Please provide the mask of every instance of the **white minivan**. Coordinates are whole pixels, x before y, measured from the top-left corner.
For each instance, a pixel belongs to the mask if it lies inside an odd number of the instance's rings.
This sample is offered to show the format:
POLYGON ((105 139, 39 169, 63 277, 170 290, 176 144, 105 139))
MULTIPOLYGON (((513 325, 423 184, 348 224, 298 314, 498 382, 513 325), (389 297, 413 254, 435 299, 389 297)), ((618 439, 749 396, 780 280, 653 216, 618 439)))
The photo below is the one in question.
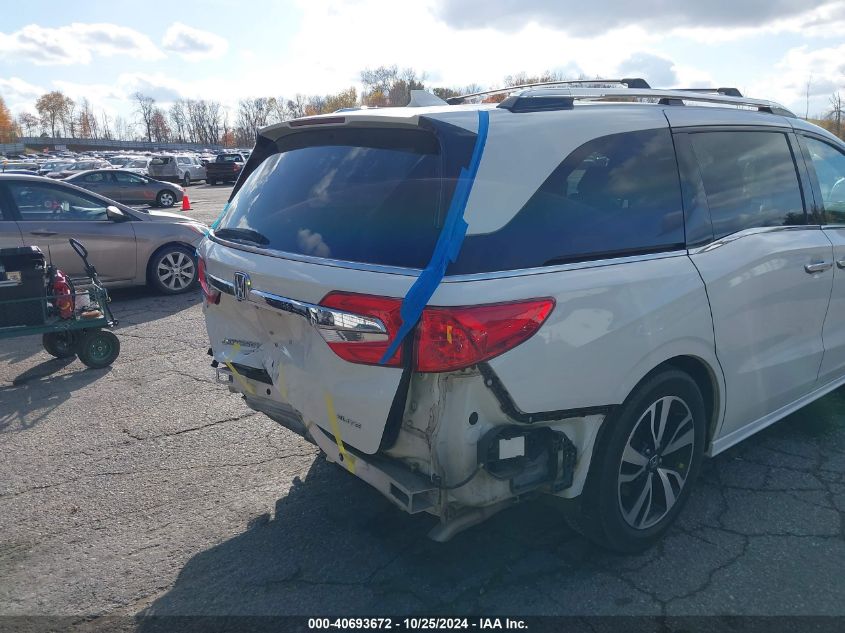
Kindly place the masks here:
POLYGON ((525 498, 544 493, 564 499, 573 525, 591 539, 618 551, 639 551, 655 542, 679 513, 705 460, 845 383, 845 205, 845 144, 772 102, 744 98, 733 88, 708 91, 652 90, 641 80, 621 80, 616 88, 556 84, 516 90, 499 103, 447 104, 353 111, 289 121, 265 128, 223 214, 199 249, 205 316, 218 378, 254 408, 314 442, 326 455, 410 513, 427 512, 441 518, 431 537, 442 540, 525 498))

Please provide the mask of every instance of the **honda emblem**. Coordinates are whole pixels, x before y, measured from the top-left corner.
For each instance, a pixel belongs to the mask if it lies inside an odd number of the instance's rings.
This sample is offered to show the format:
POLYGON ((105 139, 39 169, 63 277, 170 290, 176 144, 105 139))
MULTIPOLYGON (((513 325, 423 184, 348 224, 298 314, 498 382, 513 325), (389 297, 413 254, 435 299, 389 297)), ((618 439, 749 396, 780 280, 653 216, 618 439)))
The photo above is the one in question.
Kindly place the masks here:
POLYGON ((241 272, 236 272, 234 275, 234 292, 236 300, 240 302, 246 300, 248 294, 251 286, 251 282, 248 274, 241 272))

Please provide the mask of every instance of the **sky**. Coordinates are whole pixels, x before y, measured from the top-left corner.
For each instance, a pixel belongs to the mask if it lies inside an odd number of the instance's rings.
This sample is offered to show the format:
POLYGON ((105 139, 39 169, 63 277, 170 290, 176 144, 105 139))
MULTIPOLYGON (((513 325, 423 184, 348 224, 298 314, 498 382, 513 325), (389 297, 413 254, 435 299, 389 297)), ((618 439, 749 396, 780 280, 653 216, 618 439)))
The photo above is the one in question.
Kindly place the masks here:
POLYGON ((532 75, 548 71, 593 77, 643 76, 653 87, 737 87, 747 96, 777 100, 800 115, 824 113, 831 93, 845 89, 845 1, 781 0, 606 0, 600 3, 563 0, 282 0, 278 1, 198 0, 124 2, 95 0, 67 2, 14 2, 14 12, 4 10, 0 22, 0 94, 15 114, 33 110, 37 96, 56 88, 76 100, 87 98, 98 109, 133 119, 132 94, 139 90, 165 106, 178 97, 215 99, 230 108, 230 120, 234 120, 238 98, 333 93, 358 84, 361 69, 393 64, 425 74, 428 86, 501 85, 504 76, 524 71, 532 75))

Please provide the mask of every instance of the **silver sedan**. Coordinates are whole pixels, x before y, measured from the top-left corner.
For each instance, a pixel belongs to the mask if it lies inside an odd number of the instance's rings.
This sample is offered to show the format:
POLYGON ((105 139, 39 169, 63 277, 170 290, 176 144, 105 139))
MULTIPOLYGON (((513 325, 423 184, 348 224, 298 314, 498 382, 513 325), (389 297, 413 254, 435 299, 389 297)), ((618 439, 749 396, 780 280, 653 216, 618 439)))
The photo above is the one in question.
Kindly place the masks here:
POLYGON ((196 248, 206 233, 208 227, 182 215, 161 211, 144 211, 133 209, 65 182, 52 180, 44 177, 19 175, 0 175, 0 248, 37 245, 53 263, 72 277, 83 275, 82 262, 69 247, 68 238, 73 237, 85 244, 103 282, 112 287, 148 284, 159 292, 173 294, 192 290, 198 284, 196 248))

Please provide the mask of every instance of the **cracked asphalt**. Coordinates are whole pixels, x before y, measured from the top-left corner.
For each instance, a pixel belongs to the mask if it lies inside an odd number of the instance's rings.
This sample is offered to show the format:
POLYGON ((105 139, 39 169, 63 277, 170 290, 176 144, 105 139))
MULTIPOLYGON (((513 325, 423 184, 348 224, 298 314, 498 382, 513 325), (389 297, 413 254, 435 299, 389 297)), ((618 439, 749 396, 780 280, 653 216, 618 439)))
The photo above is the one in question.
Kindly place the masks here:
MULTIPOLYGON (((837 391, 709 462, 681 518, 659 547, 628 558, 604 552, 569 530, 558 507, 541 500, 517 506, 441 545, 424 539, 434 519, 403 514, 366 485, 319 457, 314 447, 246 406, 212 381, 199 295, 160 297, 142 288, 113 292, 122 352, 110 370, 87 370, 78 362, 52 360, 33 337, 0 342, 0 615, 65 615, 96 625, 110 615, 382 615, 386 614, 579 615, 845 615, 845 391, 837 391)), ((209 222, 218 214, 229 188, 191 187, 192 215, 209 222)))

